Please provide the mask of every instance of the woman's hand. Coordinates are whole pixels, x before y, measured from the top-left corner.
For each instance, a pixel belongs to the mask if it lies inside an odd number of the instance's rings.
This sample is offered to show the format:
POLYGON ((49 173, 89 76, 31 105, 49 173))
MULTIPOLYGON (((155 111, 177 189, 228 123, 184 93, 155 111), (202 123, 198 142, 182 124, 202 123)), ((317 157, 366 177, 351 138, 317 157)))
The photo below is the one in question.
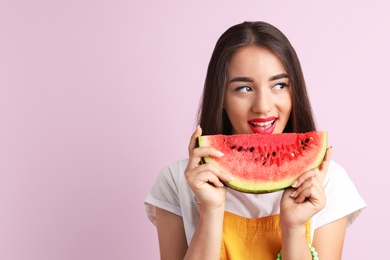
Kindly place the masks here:
POLYGON ((332 147, 327 149, 324 160, 318 168, 310 170, 302 174, 293 185, 293 188, 286 189, 283 194, 281 201, 280 210, 281 223, 284 227, 291 228, 300 227, 304 225, 304 223, 326 206, 326 197, 322 183, 327 171, 331 157, 332 147))
POLYGON ((219 208, 224 206, 226 195, 226 188, 220 180, 227 182, 231 180, 228 174, 221 171, 219 167, 210 163, 201 164, 202 157, 220 157, 224 154, 210 147, 197 147, 198 138, 203 133, 199 125, 191 137, 188 149, 189 151, 189 160, 185 172, 185 176, 190 187, 194 193, 198 201, 202 203, 202 207, 213 209, 214 208, 219 208))

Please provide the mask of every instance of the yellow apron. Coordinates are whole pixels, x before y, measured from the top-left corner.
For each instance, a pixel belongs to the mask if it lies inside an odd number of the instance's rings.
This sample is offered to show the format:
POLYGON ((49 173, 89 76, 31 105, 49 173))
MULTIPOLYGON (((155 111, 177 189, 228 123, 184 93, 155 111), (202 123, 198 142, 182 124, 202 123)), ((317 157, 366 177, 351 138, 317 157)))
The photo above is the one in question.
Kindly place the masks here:
MULTIPOLYGON (((282 239, 280 225, 280 214, 259 218, 247 218, 225 211, 223 227, 223 233, 221 251, 221 260, 275 260, 279 251, 280 251, 282 239)), ((310 228, 310 220, 305 223, 307 240, 309 244, 311 243, 310 228)))

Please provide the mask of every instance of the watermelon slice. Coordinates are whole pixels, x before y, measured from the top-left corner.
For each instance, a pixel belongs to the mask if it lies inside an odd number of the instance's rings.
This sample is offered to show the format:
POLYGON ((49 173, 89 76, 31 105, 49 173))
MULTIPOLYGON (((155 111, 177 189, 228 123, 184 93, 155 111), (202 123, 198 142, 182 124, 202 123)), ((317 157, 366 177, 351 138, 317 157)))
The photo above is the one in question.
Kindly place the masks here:
POLYGON ((266 134, 246 134, 224 135, 210 135, 200 136, 198 139, 199 146, 210 146, 224 153, 224 156, 217 158, 206 157, 202 160, 207 163, 212 163, 218 165, 222 170, 226 170, 233 175, 234 179, 233 181, 225 183, 226 186, 239 191, 251 193, 266 193, 284 189, 291 186, 302 173, 308 170, 318 167, 322 161, 325 155, 327 147, 327 132, 313 131, 314 132, 300 133, 266 134))

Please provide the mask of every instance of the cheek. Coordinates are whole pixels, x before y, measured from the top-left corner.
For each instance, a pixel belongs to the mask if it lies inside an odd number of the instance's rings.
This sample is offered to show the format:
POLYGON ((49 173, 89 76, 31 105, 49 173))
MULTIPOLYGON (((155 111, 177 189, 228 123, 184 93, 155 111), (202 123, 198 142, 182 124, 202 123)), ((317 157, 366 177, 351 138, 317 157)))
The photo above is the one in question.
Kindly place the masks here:
POLYGON ((237 128, 242 123, 241 121, 246 117, 245 110, 246 112, 245 104, 236 100, 232 99, 225 99, 225 111, 230 121, 234 128, 237 128))
POLYGON ((225 110, 228 117, 231 123, 233 123, 238 120, 236 119, 240 117, 239 110, 238 111, 237 107, 231 106, 227 106, 225 110))
POLYGON ((292 103, 291 94, 290 96, 289 94, 284 97, 285 98, 279 99, 278 107, 279 113, 281 113, 283 116, 285 121, 287 121, 290 116, 292 109, 292 103))
POLYGON ((234 97, 227 95, 224 100, 224 107, 230 119, 232 117, 241 109, 238 109, 239 105, 237 101, 234 97))

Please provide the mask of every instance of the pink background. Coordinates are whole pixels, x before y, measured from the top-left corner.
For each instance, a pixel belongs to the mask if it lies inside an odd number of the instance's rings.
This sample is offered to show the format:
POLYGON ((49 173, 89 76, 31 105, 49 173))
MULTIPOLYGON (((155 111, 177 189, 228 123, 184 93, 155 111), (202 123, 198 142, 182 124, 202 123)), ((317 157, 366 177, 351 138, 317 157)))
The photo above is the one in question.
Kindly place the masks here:
POLYGON ((231 25, 247 20, 265 20, 279 27, 290 39, 299 54, 306 77, 319 129, 330 131, 330 144, 334 146, 334 159, 346 168, 369 206, 348 230, 343 259, 375 259, 390 255, 388 241, 390 212, 388 208, 390 201, 388 194, 390 178, 388 167, 389 155, 384 148, 390 146, 387 130, 390 108, 389 88, 390 32, 390 6, 386 0, 378 1, 248 1, 185 1, 59 0, 13 0, 0 2, 0 259, 15 260, 158 259, 157 232, 147 219, 144 211, 143 200, 162 166, 187 156, 187 143, 195 125, 195 118, 209 56, 219 35, 231 25))

